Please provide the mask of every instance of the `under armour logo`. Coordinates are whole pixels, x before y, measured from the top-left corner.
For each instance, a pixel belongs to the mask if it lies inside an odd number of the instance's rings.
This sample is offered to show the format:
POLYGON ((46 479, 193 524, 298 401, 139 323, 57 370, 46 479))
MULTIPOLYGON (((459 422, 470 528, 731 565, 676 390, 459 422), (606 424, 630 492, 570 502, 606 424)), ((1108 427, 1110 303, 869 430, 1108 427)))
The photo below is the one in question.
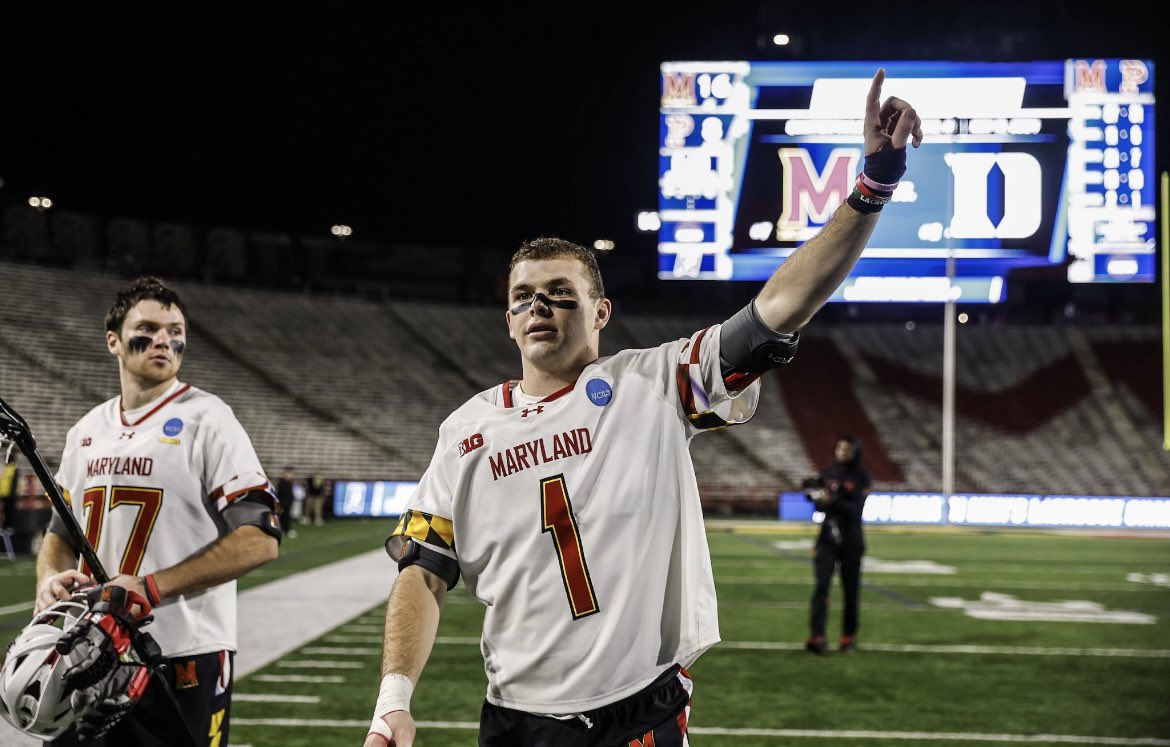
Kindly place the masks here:
POLYGON ((542 405, 539 405, 534 408, 524 408, 521 413, 522 417, 527 417, 530 413, 534 414, 538 414, 542 413, 544 409, 542 405))
POLYGON ((124 432, 120 435, 119 440, 128 440, 133 438, 136 432, 124 432))

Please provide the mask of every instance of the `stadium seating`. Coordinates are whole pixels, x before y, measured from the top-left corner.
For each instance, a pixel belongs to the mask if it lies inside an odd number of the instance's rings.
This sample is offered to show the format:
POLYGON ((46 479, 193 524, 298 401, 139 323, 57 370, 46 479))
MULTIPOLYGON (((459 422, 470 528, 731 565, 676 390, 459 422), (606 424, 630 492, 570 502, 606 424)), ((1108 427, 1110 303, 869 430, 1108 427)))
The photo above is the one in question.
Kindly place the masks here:
MULTIPOLYGON (((515 344, 506 335, 501 307, 367 298, 186 282, 176 283, 190 310, 190 353, 181 378, 225 398, 248 430, 265 465, 274 475, 286 464, 338 478, 416 480, 429 462, 440 422, 471 394, 521 374, 515 344)), ((1170 459, 1161 448, 1159 376, 1156 361, 1158 332, 1150 327, 1036 325, 1010 326, 961 325, 956 335, 956 491, 1110 495, 1170 495, 1170 459)), ((879 489, 941 490, 942 329, 935 324, 908 330, 900 324, 814 321, 803 333, 802 352, 793 364, 766 377, 759 411, 749 426, 700 435, 691 444, 704 499, 711 512, 759 511, 774 507, 776 492, 792 488, 829 459, 836 434, 854 432, 866 442, 866 459, 879 489)), ((86 410, 117 393, 117 372, 103 343, 102 316, 122 277, 16 262, 0 262, 0 394, 32 422, 45 458, 55 462, 68 429, 86 410)), ((684 337, 716 320, 700 314, 618 312, 603 335, 602 355, 684 337)))

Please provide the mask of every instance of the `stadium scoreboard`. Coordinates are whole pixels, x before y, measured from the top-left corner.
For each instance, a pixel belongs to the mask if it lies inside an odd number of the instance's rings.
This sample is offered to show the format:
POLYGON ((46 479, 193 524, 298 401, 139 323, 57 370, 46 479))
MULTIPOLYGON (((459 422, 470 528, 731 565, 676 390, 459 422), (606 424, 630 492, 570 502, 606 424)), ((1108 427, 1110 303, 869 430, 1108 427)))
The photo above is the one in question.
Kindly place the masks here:
POLYGON ((661 65, 659 160, 659 278, 764 281, 800 244, 818 231, 849 194, 862 164, 862 130, 866 93, 879 66, 887 71, 881 99, 894 95, 911 103, 922 118, 923 144, 909 154, 909 167, 854 270, 830 300, 995 303, 1005 299, 1005 279, 1015 269, 1049 267, 1072 282, 1154 282, 1155 266, 1154 64, 1149 59, 1077 58, 1061 60, 1017 62, 921 61, 869 62, 668 62, 661 65))

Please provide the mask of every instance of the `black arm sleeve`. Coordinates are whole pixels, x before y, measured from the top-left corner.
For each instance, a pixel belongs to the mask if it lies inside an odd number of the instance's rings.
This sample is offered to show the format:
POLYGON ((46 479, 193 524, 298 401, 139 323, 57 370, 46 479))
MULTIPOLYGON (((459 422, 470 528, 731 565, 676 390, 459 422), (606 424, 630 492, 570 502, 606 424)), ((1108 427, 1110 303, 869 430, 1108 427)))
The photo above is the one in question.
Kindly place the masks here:
POLYGON ((279 543, 282 539, 283 535, 279 518, 274 510, 272 495, 268 491, 254 490, 246 494, 229 505, 223 510, 221 515, 232 532, 242 526, 248 525, 255 526, 271 536, 275 537, 279 543))
POLYGON ((799 332, 787 333, 776 332, 767 326, 760 317, 753 299, 742 309, 726 321, 720 328, 720 357, 721 371, 725 377, 732 373, 762 373, 789 362, 796 354, 799 341, 799 332))
MULTIPOLYGON (((418 565, 430 571, 446 582, 448 591, 453 589, 457 583, 460 575, 458 561, 444 554, 427 547, 412 539, 408 539, 398 562, 399 572, 411 565, 418 565)), ((389 546, 391 540, 387 540, 387 552, 393 559, 394 555, 389 546)))

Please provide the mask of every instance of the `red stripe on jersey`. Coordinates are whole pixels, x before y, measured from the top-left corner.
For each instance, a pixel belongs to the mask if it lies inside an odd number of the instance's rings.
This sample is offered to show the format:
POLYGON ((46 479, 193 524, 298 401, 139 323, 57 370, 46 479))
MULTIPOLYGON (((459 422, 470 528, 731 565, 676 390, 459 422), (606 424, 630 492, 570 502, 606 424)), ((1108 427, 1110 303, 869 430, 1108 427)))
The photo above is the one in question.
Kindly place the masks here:
MULTIPOLYGON (((228 505, 243 497, 250 492, 258 490, 267 493, 268 482, 239 490, 225 496, 226 501, 228 505)), ((223 494, 223 489, 219 488, 216 492, 223 494)), ((219 500, 217 498, 212 498, 213 503, 219 500)), ((270 493, 270 503, 272 502, 270 493)))
POLYGON ((574 382, 547 396, 539 401, 541 403, 551 402, 559 398, 572 391, 575 387, 575 382, 574 382))
MULTIPOLYGON (((502 406, 507 409, 515 405, 512 392, 514 386, 518 387, 521 382, 517 380, 509 380, 501 384, 502 390, 502 406)), ((538 401, 541 403, 546 403, 551 402, 559 398, 572 391, 576 387, 574 382, 558 390, 538 401)))
POLYGON ((748 387, 762 375, 761 373, 746 373, 734 372, 724 377, 724 383, 726 388, 731 391, 740 391, 748 387))
POLYGON ((122 399, 119 397, 119 414, 123 426, 136 426, 142 423, 174 399, 187 391, 192 385, 186 384, 177 391, 170 395, 144 415, 133 423, 127 422, 122 404, 122 399))
POLYGON ((694 403, 694 398, 690 383, 687 364, 678 364, 676 367, 676 386, 682 407, 685 413, 689 415, 697 415, 694 403))
POLYGON ((520 383, 516 380, 507 380, 501 384, 502 390, 502 400, 504 408, 510 408, 514 406, 512 394, 512 386, 520 383))
POLYGON ((699 364, 700 362, 701 347, 703 339, 710 328, 705 328, 699 332, 692 349, 691 354, 691 364, 699 364))

